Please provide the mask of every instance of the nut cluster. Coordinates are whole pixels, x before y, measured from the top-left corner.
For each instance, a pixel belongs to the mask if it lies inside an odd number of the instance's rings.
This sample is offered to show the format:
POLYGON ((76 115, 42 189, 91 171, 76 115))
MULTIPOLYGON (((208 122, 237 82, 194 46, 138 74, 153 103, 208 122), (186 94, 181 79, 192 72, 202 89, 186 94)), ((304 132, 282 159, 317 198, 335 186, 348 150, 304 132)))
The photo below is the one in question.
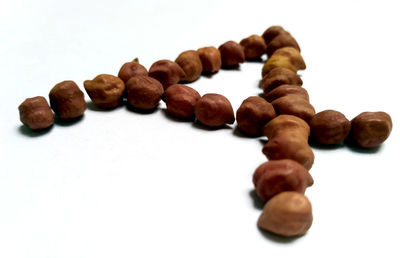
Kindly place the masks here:
MULTIPOLYGON (((257 196, 266 203, 257 223, 259 228, 284 236, 304 235, 311 226, 313 219, 311 204, 305 194, 306 188, 312 186, 314 181, 309 172, 314 162, 314 154, 308 142, 310 135, 315 142, 324 145, 340 144, 347 140, 362 148, 373 148, 379 146, 389 137, 392 127, 391 117, 385 112, 363 112, 350 121, 340 112, 333 110, 326 110, 316 114, 307 90, 302 87, 303 82, 297 71, 307 69, 298 44, 291 34, 280 26, 271 26, 261 35, 252 35, 237 42, 230 40, 217 47, 209 46, 181 52, 174 61, 164 59, 154 62, 148 70, 135 59, 131 62, 124 63, 116 76, 108 74, 100 74, 92 80, 83 81, 84 88, 93 103, 100 108, 107 109, 115 108, 124 103, 135 110, 154 111, 162 100, 166 103, 166 110, 170 115, 189 121, 196 121, 207 127, 222 127, 235 122, 235 113, 229 100, 221 94, 208 93, 201 96, 195 89, 183 84, 196 81, 203 74, 217 73, 222 67, 233 68, 248 60, 262 60, 263 54, 268 56, 262 68, 261 86, 263 91, 263 97, 253 96, 246 98, 236 111, 237 127, 245 134, 258 136, 265 135, 268 139, 262 150, 268 160, 259 166, 253 174, 253 182, 257 196)), ((69 120, 81 117, 87 108, 83 93, 74 81, 64 81, 55 85, 49 93, 50 105, 44 97, 28 98, 19 105, 20 121, 34 131, 50 127, 55 121, 53 111, 60 120, 69 120)))

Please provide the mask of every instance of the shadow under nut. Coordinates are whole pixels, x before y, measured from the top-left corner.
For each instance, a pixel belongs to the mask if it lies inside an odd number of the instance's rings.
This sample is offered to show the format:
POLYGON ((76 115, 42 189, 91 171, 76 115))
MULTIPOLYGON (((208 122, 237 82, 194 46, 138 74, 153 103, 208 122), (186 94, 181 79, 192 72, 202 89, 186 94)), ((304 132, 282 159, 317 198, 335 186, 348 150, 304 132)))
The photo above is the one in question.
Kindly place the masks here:
POLYGON ((288 95, 274 100, 271 103, 274 107, 278 115, 279 114, 285 114, 297 116, 302 119, 308 123, 309 123, 315 113, 315 110, 313 106, 303 97, 295 95, 288 95))
POLYGON ((83 92, 79 88, 75 82, 71 81, 64 81, 55 85, 51 90, 49 94, 50 105, 59 118, 64 119, 71 119, 76 118, 82 116, 86 109, 86 104, 83 92))
POLYGON ((234 113, 231 104, 227 98, 222 95, 213 93, 209 93, 202 96, 195 106, 195 115, 198 121, 207 126, 212 127, 217 127, 222 126, 226 124, 233 124, 235 120, 234 113))
POLYGON ((36 96, 38 97, 28 98, 20 104, 18 108, 20 116, 20 121, 31 129, 34 130, 39 130, 47 128, 51 126, 54 122, 54 116, 49 105, 44 97, 40 96, 36 96))
POLYGON ((338 144, 344 141, 348 135, 351 129, 351 122, 341 113, 337 111, 331 110, 325 110, 314 115, 310 122, 311 135, 318 143, 326 145, 331 145, 338 144))
POLYGON ((105 108, 112 108, 116 107, 120 104, 122 100, 122 96, 125 90, 125 85, 123 81, 118 77, 112 75, 106 74, 101 74, 97 76, 92 80, 88 80, 84 81, 84 87, 86 91, 91 99, 98 107, 105 108))
POLYGON ((140 109, 145 110, 150 110, 155 108, 159 103, 164 92, 163 87, 159 81, 151 77, 147 76, 134 76, 126 82, 127 92, 127 100, 130 106, 140 109))
POLYGON ((196 104, 201 97, 199 93, 194 89, 185 85, 180 84, 176 84, 171 86, 165 91, 164 96, 164 100, 166 104, 167 108, 167 112, 174 116, 179 117, 185 119, 190 119, 194 118, 194 108, 196 104))
POLYGON ((153 63, 149 70, 149 76, 158 80, 162 85, 164 89, 167 89, 170 85, 177 84, 177 83, 185 78, 185 73, 183 69, 176 63, 172 61, 164 59, 165 60, 160 60, 153 63))
POLYGON ((175 62, 182 68, 185 73, 185 76, 183 80, 188 82, 192 82, 196 80, 200 77, 203 70, 202 63, 198 54, 195 50, 189 50, 183 52, 176 58, 175 62))

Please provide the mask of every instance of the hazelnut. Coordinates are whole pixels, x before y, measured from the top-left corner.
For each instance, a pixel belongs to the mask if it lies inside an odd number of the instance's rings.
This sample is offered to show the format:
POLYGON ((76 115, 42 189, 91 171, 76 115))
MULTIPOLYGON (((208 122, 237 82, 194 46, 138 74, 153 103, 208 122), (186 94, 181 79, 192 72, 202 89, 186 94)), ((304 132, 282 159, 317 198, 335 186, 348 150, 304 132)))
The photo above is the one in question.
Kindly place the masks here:
POLYGON ((164 100, 166 104, 167 108, 167 112, 175 116, 185 119, 190 119, 194 117, 194 108, 197 102, 201 97, 197 91, 192 88, 185 85, 180 84, 176 84, 171 86, 165 91, 164 96, 164 100))
POLYGON ((298 70, 302 70, 306 69, 306 65, 298 49, 291 47, 284 47, 276 50, 273 54, 275 56, 283 56, 289 59, 290 63, 292 63, 297 69, 298 70))
POLYGON ((267 60, 264 64, 263 68, 262 69, 262 75, 263 77, 269 73, 272 70, 279 67, 285 68, 290 70, 294 72, 295 73, 297 73, 298 70, 296 66, 292 63, 291 63, 290 59, 284 56, 280 56, 276 55, 275 57, 274 55, 267 59, 267 60))
POLYGON ((244 48, 239 44, 233 41, 227 41, 218 48, 221 54, 222 64, 228 67, 236 66, 245 61, 245 57, 244 48))
POLYGON ((270 199, 266 204, 258 221, 258 227, 276 234, 287 237, 302 235, 306 233, 312 225, 313 217, 311 204, 307 197, 300 193, 292 191, 287 191, 279 194, 270 199))
POLYGON ((294 160, 287 159, 266 161, 258 167, 253 175, 253 182, 257 194, 262 201, 267 201, 275 195, 285 191, 294 191, 304 193, 307 187, 313 185, 313 179, 307 170, 300 164, 294 160))
POLYGON ((269 43, 266 49, 266 52, 268 56, 272 56, 276 50, 277 50, 284 47, 292 47, 296 49, 300 52, 301 51, 299 46, 297 42, 291 34, 287 32, 281 32, 281 33, 274 37, 269 43))
POLYGON ((299 75, 291 70, 283 67, 276 67, 269 71, 262 79, 262 88, 264 92, 268 92, 281 85, 286 84, 297 85, 301 86, 303 83, 299 75))
POLYGON ((246 133, 253 135, 260 135, 262 131, 263 126, 272 119, 276 117, 275 111, 272 105, 264 99, 260 97, 255 96, 247 98, 243 101, 236 113, 237 124, 240 129, 246 133))
POLYGON ((264 40, 267 45, 277 36, 282 33, 286 33, 286 30, 282 29, 284 28, 280 26, 270 26, 262 35, 262 36, 264 40))
POLYGON ((176 63, 169 60, 160 60, 154 63, 153 63, 149 70, 149 76, 154 78, 157 79, 163 86, 166 90, 169 86, 177 83, 185 78, 185 73, 181 67, 176 63))
POLYGON ((230 102, 225 96, 218 94, 213 93, 209 93, 202 96, 195 106, 195 115, 198 121, 207 126, 212 127, 217 127, 222 126, 226 124, 233 124, 235 120, 234 113, 230 102))
POLYGON ((309 123, 311 119, 314 115, 315 114, 315 110, 314 108, 304 97, 296 95, 286 95, 286 96, 276 99, 270 103, 274 106, 274 107, 278 115, 279 114, 285 114, 297 116, 309 123))
POLYGON ((151 110, 155 108, 159 103, 164 92, 164 90, 160 82, 152 77, 146 76, 135 76, 130 78, 126 84, 127 90, 127 101, 132 107, 144 110, 151 110))
POLYGON ((351 128, 351 124, 349 120, 341 113, 337 111, 331 110, 325 110, 314 115, 310 122, 311 135, 317 142, 321 144, 328 145, 338 144, 344 141, 348 135, 351 128))
POLYGON ((254 59, 259 58, 264 54, 265 54, 267 46, 264 40, 261 36, 257 35, 253 35, 241 40, 240 43, 244 48, 244 51, 246 59, 254 59))
POLYGON ((183 51, 176 59, 175 62, 182 68, 185 73, 185 76, 183 80, 188 82, 192 82, 198 79, 200 76, 203 70, 202 63, 200 59, 199 54, 194 50, 183 51))
POLYGON ((300 134, 302 138, 308 139, 308 138, 310 134, 310 128, 308 124, 302 119, 298 117, 291 115, 279 115, 266 124, 263 128, 263 135, 265 135, 268 139, 272 139, 273 138, 277 135, 289 130, 290 131, 295 131, 300 134))
POLYGON ((105 108, 112 108, 116 107, 120 104, 122 100, 122 96, 125 90, 125 85, 123 81, 119 78, 112 75, 106 74, 101 74, 97 76, 92 80, 88 80, 84 81, 84 87, 86 91, 91 99, 98 107, 105 108))
POLYGON ((38 97, 28 98, 18 106, 20 117, 20 121, 31 129, 36 130, 44 129, 50 127, 54 122, 54 116, 49 105, 48 104, 45 98, 41 96, 36 96, 38 97))
POLYGON ((134 60, 135 61, 124 63, 122 66, 119 71, 118 76, 120 78, 126 83, 131 77, 138 76, 147 76, 148 74, 148 72, 146 68, 145 67, 134 60))
POLYGON ((198 48, 197 53, 198 53, 202 63, 203 71, 205 73, 209 72, 210 73, 214 73, 218 71, 221 67, 222 66, 222 62, 221 55, 218 49, 212 46, 208 47, 198 48))
POLYGON ((384 112, 363 112, 354 118, 351 122, 351 136, 355 142, 359 147, 366 148, 373 148, 378 146, 382 144, 389 136, 391 132, 392 128, 392 121, 390 115, 384 112))
POLYGON ((309 102, 309 97, 308 92, 302 87, 297 85, 293 85, 285 84, 279 86, 267 93, 263 93, 265 94, 265 99, 270 102, 271 102, 279 98, 289 95, 296 95, 302 97, 307 101, 309 102))
POLYGON ((82 116, 86 109, 86 104, 83 92, 79 88, 75 82, 71 81, 64 81, 55 85, 51 90, 49 94, 50 104, 52 108, 59 118, 64 119, 71 119, 76 118, 82 116))

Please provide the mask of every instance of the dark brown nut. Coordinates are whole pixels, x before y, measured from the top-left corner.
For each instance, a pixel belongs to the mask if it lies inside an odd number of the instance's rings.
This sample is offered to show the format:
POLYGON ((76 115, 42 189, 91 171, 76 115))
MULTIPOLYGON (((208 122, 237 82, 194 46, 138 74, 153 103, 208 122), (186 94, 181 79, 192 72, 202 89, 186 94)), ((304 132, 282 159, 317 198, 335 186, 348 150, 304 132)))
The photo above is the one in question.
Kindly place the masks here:
POLYGON ((181 67, 176 63, 169 60, 160 60, 154 63, 153 63, 149 70, 149 76, 154 78, 158 80, 163 86, 165 91, 169 86, 177 83, 185 78, 185 73, 181 67))
POLYGON ((391 132, 393 124, 390 115, 384 112, 363 112, 354 118, 351 122, 351 135, 356 144, 360 147, 365 148, 373 148, 378 146, 382 144, 389 136, 391 132))
POLYGON ((243 46, 239 44, 234 41, 227 41, 218 48, 221 54, 222 64, 228 67, 236 66, 245 61, 245 55, 243 46))
POLYGON ((296 95, 302 97, 307 101, 309 102, 309 97, 308 93, 303 87, 296 85, 285 84, 277 87, 269 92, 265 93, 264 91, 265 96, 264 94, 265 99, 269 102, 271 102, 279 98, 289 95, 296 95))
POLYGON ((38 97, 28 98, 18 106, 20 117, 20 121, 31 129, 36 130, 44 129, 50 127, 54 122, 54 116, 49 105, 48 104, 45 98, 41 96, 36 96, 38 97))
POLYGON ((86 91, 91 99, 98 107, 105 108, 113 108, 118 106, 122 101, 122 96, 125 90, 125 85, 123 81, 119 78, 115 76, 107 74, 101 74, 97 76, 92 80, 88 80, 84 81, 84 87, 86 91))
POLYGON ((176 84, 171 86, 165 91, 164 96, 164 100, 166 104, 167 108, 167 112, 175 116, 185 119, 190 119, 194 118, 194 108, 196 104, 201 97, 199 93, 194 89, 190 87, 180 84, 176 84))
POLYGON ((199 48, 197 51, 198 54, 202 63, 203 71, 205 73, 214 73, 218 71, 221 67, 222 66, 222 62, 221 55, 218 49, 212 46, 207 47, 199 48))
POLYGON ((269 140, 263 147, 262 151, 266 157, 270 160, 291 159, 296 161, 302 165, 307 169, 310 170, 314 162, 314 155, 312 150, 308 144, 307 138, 303 138, 301 134, 296 131, 287 131, 277 135, 269 140))
POLYGON ((303 97, 295 95, 289 95, 282 97, 275 100, 271 102, 275 109, 277 114, 285 114, 297 116, 309 123, 311 119, 314 115, 315 114, 315 110, 313 106, 303 97))
POLYGON ((281 85, 286 84, 299 85, 300 87, 303 83, 303 82, 298 74, 289 69, 282 67, 276 67, 270 71, 264 76, 263 76, 261 84, 264 91, 264 92, 268 92, 281 85))
POLYGON ((304 193, 307 187, 312 186, 314 181, 312 177, 306 169, 302 165, 295 161, 288 159, 283 159, 281 160, 269 161, 265 162, 258 167, 253 175, 253 181, 258 197, 263 201, 267 201, 274 196, 285 191, 294 191, 304 193))
POLYGON ((271 40, 268 45, 266 49, 266 52, 269 57, 272 56, 275 51, 281 48, 286 47, 292 47, 296 49, 300 52, 301 51, 299 46, 297 42, 291 34, 287 32, 282 32, 271 40))
POLYGON ((242 40, 241 39, 240 43, 244 48, 245 55, 246 59, 251 59, 260 58, 266 52, 267 46, 264 40, 261 36, 257 35, 252 35, 242 40))
POLYGON ((258 227, 281 236, 289 237, 301 235, 305 234, 311 226, 313 221, 312 206, 308 198, 301 193, 290 191, 283 192, 275 196, 266 203, 258 221, 258 227))
POLYGON ((263 129, 263 134, 269 139, 271 139, 278 135, 286 132, 287 131, 295 131, 299 134, 302 139, 308 139, 310 132, 310 128, 308 124, 302 119, 296 116, 290 115, 279 115, 266 124, 263 129))
POLYGON ((237 124, 240 129, 246 133, 253 135, 260 135, 262 132, 262 128, 272 119, 276 117, 275 111, 272 105, 264 99, 260 97, 254 96, 248 98, 244 100, 239 108, 236 113, 237 124))
POLYGON ((287 57, 290 61, 297 69, 298 70, 302 70, 306 69, 306 65, 303 58, 300 53, 298 49, 291 47, 284 47, 276 50, 273 54, 275 56, 282 56, 287 57))
POLYGON ((122 65, 122 66, 119 71, 118 76, 120 78, 126 83, 131 77, 138 76, 147 76, 148 74, 148 72, 146 68, 142 65, 135 61, 131 61, 133 62, 128 62, 122 65))
POLYGON ((160 82, 152 77, 146 76, 134 76, 126 82, 127 92, 127 100, 130 106, 138 109, 147 110, 151 110, 155 108, 159 103, 164 92, 164 90, 160 82))
POLYGON ((59 118, 64 119, 71 119, 76 118, 82 116, 86 109, 86 104, 83 92, 79 88, 75 82, 71 81, 64 81, 55 85, 51 90, 49 94, 50 104, 52 108, 59 118))
POLYGON ((233 124, 235 120, 233 109, 228 99, 222 95, 213 93, 209 93, 202 96, 200 100, 196 103, 195 108, 195 115, 198 121, 207 126, 212 127, 217 127, 222 126, 226 124, 233 124))
POLYGON ((314 115, 310 122, 311 135, 318 143, 326 145, 331 145, 338 144, 344 141, 348 135, 350 131, 351 127, 351 122, 341 113, 337 111, 331 110, 325 110, 314 115))
POLYGON ((286 30, 282 29, 284 28, 280 26, 270 26, 262 35, 262 36, 264 40, 267 45, 277 36, 282 33, 286 33, 286 30))
POLYGON ((183 80, 188 82, 192 82, 198 79, 200 76, 203 70, 202 63, 200 59, 199 54, 194 50, 183 51, 176 59, 175 62, 182 68, 185 73, 185 76, 183 80))

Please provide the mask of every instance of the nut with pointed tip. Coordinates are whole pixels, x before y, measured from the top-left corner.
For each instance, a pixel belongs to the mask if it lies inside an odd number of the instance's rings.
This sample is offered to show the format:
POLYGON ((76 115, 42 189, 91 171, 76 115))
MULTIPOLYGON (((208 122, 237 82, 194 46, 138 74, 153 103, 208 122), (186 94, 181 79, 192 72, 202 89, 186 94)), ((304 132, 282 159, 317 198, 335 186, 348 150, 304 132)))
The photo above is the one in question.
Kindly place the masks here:
POLYGON ((274 25, 274 26, 269 27, 267 30, 266 29, 262 35, 262 36, 264 40, 267 45, 277 36, 282 33, 288 32, 283 28, 284 27, 274 25))
POLYGON ((222 126, 226 124, 233 124, 235 120, 234 113, 230 102, 225 96, 218 94, 213 93, 209 93, 202 96, 200 100, 196 102, 195 109, 195 115, 198 121, 202 123, 203 125, 211 127, 218 127, 222 126))

